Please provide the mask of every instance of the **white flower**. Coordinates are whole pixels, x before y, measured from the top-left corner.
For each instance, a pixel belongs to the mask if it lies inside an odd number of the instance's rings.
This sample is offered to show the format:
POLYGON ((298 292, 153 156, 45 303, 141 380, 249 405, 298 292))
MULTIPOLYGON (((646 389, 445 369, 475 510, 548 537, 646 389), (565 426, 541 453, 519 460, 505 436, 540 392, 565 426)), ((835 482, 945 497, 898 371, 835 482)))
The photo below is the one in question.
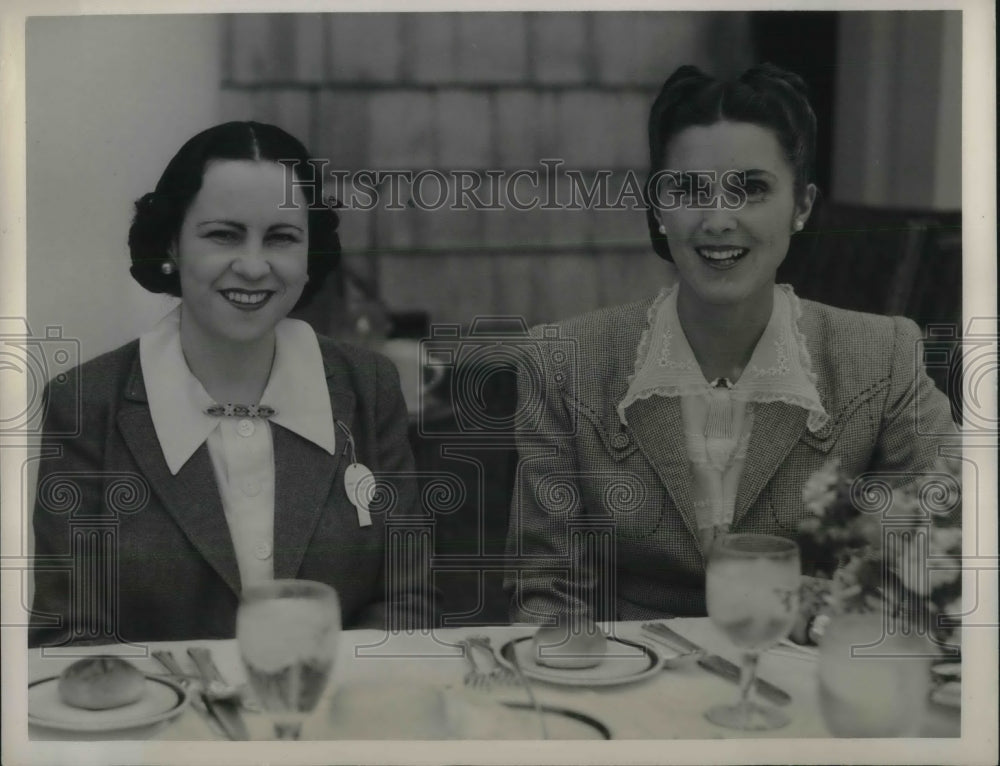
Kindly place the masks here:
POLYGON ((802 498, 806 508, 815 515, 823 516, 837 495, 836 488, 840 478, 840 459, 834 458, 827 461, 823 467, 812 474, 803 487, 802 498))
POLYGON ((892 518, 903 519, 922 518, 926 515, 921 508, 916 495, 910 487, 905 488, 896 488, 892 490, 892 507, 889 514, 892 518))
POLYGON ((962 530, 958 527, 933 527, 931 533, 929 550, 931 556, 939 556, 960 551, 962 542, 962 530))

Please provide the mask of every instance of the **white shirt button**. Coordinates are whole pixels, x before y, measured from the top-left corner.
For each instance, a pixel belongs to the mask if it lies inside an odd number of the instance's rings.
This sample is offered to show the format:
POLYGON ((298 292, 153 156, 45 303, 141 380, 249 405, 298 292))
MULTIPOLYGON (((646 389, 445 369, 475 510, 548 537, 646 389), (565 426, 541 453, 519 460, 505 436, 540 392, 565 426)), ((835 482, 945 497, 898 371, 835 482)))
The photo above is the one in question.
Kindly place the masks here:
POLYGON ((239 422, 237 429, 240 436, 245 437, 249 437, 253 435, 255 428, 254 423, 248 419, 244 419, 239 422))
POLYGON ((257 496, 261 490, 261 483, 255 479, 247 479, 243 484, 243 490, 245 495, 252 497, 257 496))
POLYGON ((255 557, 260 560, 267 560, 271 555, 271 546, 266 543, 262 542, 255 545, 254 552, 255 557))

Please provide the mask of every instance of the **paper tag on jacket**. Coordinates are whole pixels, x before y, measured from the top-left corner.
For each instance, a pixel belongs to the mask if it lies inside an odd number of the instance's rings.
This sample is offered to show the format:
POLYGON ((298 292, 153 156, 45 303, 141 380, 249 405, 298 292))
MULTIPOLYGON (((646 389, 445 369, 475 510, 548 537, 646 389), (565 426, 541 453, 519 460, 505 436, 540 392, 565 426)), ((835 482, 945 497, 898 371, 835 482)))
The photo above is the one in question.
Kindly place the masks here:
POLYGON ((371 471, 364 464, 354 462, 347 466, 344 477, 346 495, 357 511, 359 526, 364 527, 371 526, 372 522, 369 511, 369 498, 374 490, 374 477, 371 471))

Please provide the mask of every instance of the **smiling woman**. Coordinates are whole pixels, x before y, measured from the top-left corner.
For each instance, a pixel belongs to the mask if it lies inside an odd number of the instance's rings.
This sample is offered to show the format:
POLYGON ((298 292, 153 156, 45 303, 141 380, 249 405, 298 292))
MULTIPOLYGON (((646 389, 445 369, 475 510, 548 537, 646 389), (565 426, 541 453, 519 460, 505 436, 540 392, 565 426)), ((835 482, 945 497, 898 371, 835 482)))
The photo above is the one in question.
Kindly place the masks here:
POLYGON ((652 106, 648 124, 650 166, 645 196, 653 250, 676 266, 676 283, 647 300, 597 311, 536 331, 542 363, 520 369, 521 409, 533 405, 540 415, 518 436, 520 456, 508 541, 512 564, 506 580, 513 619, 533 622, 571 613, 608 621, 705 614, 706 564, 720 537, 737 532, 793 538, 805 513, 802 486, 829 458, 837 458, 849 476, 872 472, 895 484, 933 468, 942 446, 959 444, 947 399, 919 365, 919 328, 908 319, 850 312, 797 298, 789 285, 776 285, 776 271, 812 210, 817 193, 812 174, 817 124, 802 80, 794 74, 764 63, 729 81, 718 80, 689 65, 669 76, 652 106))
POLYGON ((322 203, 321 179, 312 176, 308 153, 299 141, 275 126, 236 121, 211 128, 190 139, 167 166, 155 190, 139 199, 129 237, 133 276, 147 289, 180 297, 180 305, 143 337, 72 370, 65 384, 47 389, 47 421, 35 511, 36 587, 29 640, 32 645, 233 637, 240 592, 247 586, 282 578, 324 582, 337 589, 345 626, 429 625, 433 609, 424 560, 418 555, 387 556, 392 523, 419 511, 407 430, 407 416, 394 364, 377 354, 317 336, 307 324, 287 317, 315 294, 340 255, 336 213, 322 203), (378 488, 396 504, 377 514, 367 506, 378 488), (97 518, 115 522, 109 534, 80 533, 97 518), (375 474, 370 486, 357 490, 348 475, 375 474), (114 488, 125 481, 128 501, 114 488), (65 426, 79 416, 80 430, 65 426), (79 402, 65 392, 81 391, 79 402))

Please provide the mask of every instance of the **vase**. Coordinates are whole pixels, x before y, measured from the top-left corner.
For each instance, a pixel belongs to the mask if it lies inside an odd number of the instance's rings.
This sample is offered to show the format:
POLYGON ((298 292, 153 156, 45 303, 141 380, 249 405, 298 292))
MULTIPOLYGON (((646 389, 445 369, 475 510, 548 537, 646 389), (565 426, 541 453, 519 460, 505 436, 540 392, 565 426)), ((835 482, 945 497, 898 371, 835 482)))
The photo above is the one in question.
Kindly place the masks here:
POLYGON ((833 614, 823 633, 818 666, 820 705, 827 728, 835 737, 905 737, 918 735, 926 709, 931 682, 930 665, 937 652, 928 637, 916 631, 908 621, 890 618, 883 611, 833 614))

